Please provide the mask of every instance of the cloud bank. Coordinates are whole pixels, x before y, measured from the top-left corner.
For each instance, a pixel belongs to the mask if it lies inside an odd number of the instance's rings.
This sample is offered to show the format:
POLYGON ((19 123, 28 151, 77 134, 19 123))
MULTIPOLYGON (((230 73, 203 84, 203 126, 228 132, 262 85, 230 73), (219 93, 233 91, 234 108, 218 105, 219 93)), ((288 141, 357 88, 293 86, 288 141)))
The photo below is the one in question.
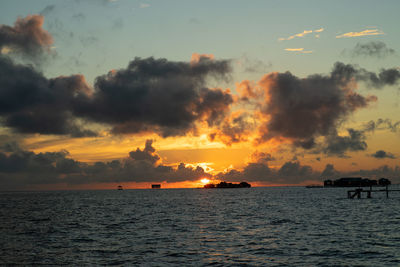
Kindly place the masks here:
POLYGON ((129 153, 129 157, 119 160, 115 160, 108 162, 96 162, 93 164, 88 164, 71 159, 67 151, 37 153, 23 150, 16 145, 12 145, 4 146, 0 152, 0 185, 3 190, 9 190, 24 189, 29 190, 32 186, 50 184, 70 184, 72 185, 81 184, 135 182, 159 182, 166 181, 170 182, 189 181, 193 181, 202 178, 208 178, 212 177, 200 167, 193 168, 187 167, 184 163, 180 163, 176 168, 164 165, 160 162, 160 158, 152 145, 152 140, 147 140, 144 149, 137 148, 136 150, 129 153))

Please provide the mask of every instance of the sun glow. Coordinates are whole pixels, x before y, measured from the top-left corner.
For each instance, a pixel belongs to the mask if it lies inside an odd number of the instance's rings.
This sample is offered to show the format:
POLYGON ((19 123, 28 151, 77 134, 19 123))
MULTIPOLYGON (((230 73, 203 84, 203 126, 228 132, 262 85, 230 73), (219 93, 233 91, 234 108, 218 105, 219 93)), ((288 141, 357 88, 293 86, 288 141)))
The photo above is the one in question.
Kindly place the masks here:
POLYGON ((210 180, 206 178, 202 178, 204 179, 201 179, 201 183, 204 184, 204 185, 209 183, 210 181, 210 180))

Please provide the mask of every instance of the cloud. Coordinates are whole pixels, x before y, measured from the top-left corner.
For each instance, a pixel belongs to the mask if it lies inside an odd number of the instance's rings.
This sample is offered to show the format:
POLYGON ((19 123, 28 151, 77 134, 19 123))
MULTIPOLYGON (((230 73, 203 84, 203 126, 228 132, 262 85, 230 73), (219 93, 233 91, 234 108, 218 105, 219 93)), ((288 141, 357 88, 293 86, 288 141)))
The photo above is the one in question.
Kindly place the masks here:
POLYGON ((43 16, 47 16, 49 14, 54 11, 55 7, 55 5, 47 5, 43 10, 38 13, 43 16))
MULTIPOLYGON (((364 56, 380 58, 384 58, 388 56, 393 55, 395 54, 395 50, 391 48, 387 47, 385 43, 381 41, 370 41, 372 42, 362 43, 357 43, 355 47, 351 50, 349 52, 350 55, 354 57, 360 57, 358 56, 364 57, 364 56)), ((348 51, 344 50, 343 53, 347 52, 348 51)))
POLYGON ((313 171, 311 167, 306 165, 302 165, 297 161, 293 161, 285 162, 281 167, 277 169, 271 168, 268 165, 268 161, 260 161, 256 162, 251 162, 246 165, 243 170, 232 169, 226 172, 222 172, 214 176, 219 180, 234 182, 248 181, 249 182, 260 182, 274 184, 298 184, 308 180, 318 179, 319 174, 313 171))
POLYGON ((365 124, 364 127, 364 131, 386 130, 388 129, 389 130, 392 132, 397 132, 397 131, 400 126, 400 121, 394 122, 391 121, 393 120, 380 118, 376 120, 377 121, 372 120, 365 124))
POLYGON ((203 168, 186 166, 184 163, 180 163, 176 168, 162 164, 159 155, 156 153, 151 140, 147 140, 145 148, 142 150, 139 148, 129 153, 129 157, 119 160, 115 160, 108 162, 96 162, 92 164, 83 163, 70 158, 67 151, 36 153, 18 148, 7 152, 0 152, 0 186, 4 190, 29 189, 32 185, 51 184, 83 184, 125 182, 163 182, 161 181, 175 182, 191 180, 197 180, 201 178, 211 178, 211 175, 205 172, 203 168))
POLYGON ((349 38, 353 37, 368 36, 381 35, 385 34, 384 32, 378 29, 369 29, 359 32, 350 32, 346 33, 336 36, 336 38, 349 38))
POLYGON ((13 27, 5 25, 0 25, 0 51, 7 47, 14 53, 19 53, 28 58, 34 60, 38 60, 45 52, 49 52, 53 43, 53 38, 49 33, 42 28, 44 19, 44 17, 40 15, 30 15, 24 18, 18 18, 13 27))
POLYGON ((286 38, 280 38, 277 40, 281 41, 286 40, 291 40, 297 37, 303 37, 313 32, 312 30, 304 30, 303 32, 296 34, 290 36, 286 38))
POLYGON ((387 177, 391 179, 400 177, 400 166, 389 167, 385 165, 375 169, 343 172, 336 170, 332 164, 327 164, 322 172, 313 170, 310 166, 304 165, 297 161, 289 161, 276 168, 269 167, 269 162, 273 161, 274 157, 268 153, 258 152, 254 153, 252 157, 253 161, 249 162, 242 170, 231 169, 213 176, 200 167, 192 167, 180 162, 176 167, 164 165, 152 144, 152 140, 147 140, 144 149, 138 148, 130 152, 128 157, 118 160, 89 164, 72 159, 67 151, 36 153, 24 150, 15 143, 5 144, 0 147, 0 185, 3 190, 30 190, 32 186, 66 184, 72 185, 104 183, 145 182, 169 182, 194 181, 204 178, 223 180, 231 182, 247 181, 274 184, 301 184, 307 181, 321 181, 328 178, 333 179, 345 176, 363 176, 374 178, 387 177))
POLYGON ((299 78, 293 75, 289 72, 283 73, 274 73, 266 74, 258 83, 264 91, 265 95, 265 99, 260 109, 261 114, 265 122, 260 126, 258 142, 260 143, 265 142, 273 138, 285 138, 291 140, 295 144, 301 144, 302 147, 309 148, 313 147, 313 139, 318 136, 330 136, 344 119, 358 109, 366 107, 372 102, 376 101, 376 96, 363 96, 357 93, 353 78, 355 74, 351 66, 340 63, 336 63, 332 71, 329 75, 314 74, 304 78, 299 78))
POLYGON ((310 50, 304 50, 304 48, 286 48, 283 50, 291 52, 298 52, 308 54, 314 52, 310 50))
POLYGON ((218 127, 218 129, 214 130, 209 136, 210 141, 219 141, 229 146, 235 143, 243 142, 248 140, 248 137, 255 128, 255 124, 251 117, 249 113, 243 112, 234 112, 230 117, 226 117, 222 123, 218 127))
POLYGON ((330 135, 326 137, 322 150, 325 153, 329 155, 333 155, 341 157, 346 157, 346 151, 363 151, 367 149, 367 143, 365 142, 366 138, 364 131, 359 131, 349 128, 351 129, 347 129, 348 135, 346 136, 340 136, 335 133, 330 135))
POLYGON ((336 170, 335 169, 333 164, 327 164, 322 172, 320 176, 325 179, 335 179, 339 177, 340 177, 340 172, 336 170))
POLYGON ((83 129, 76 119, 111 125, 113 133, 136 133, 149 131, 158 133, 163 136, 183 135, 189 131, 195 132, 197 128, 196 122, 204 122, 211 127, 221 123, 234 100, 229 92, 217 88, 211 89, 206 87, 206 79, 210 78, 221 79, 228 79, 230 68, 229 60, 211 60, 202 56, 195 65, 188 62, 174 62, 163 59, 148 58, 144 59, 137 58, 131 62, 128 67, 96 78, 94 89, 90 88, 82 75, 62 76, 52 79, 48 79, 31 67, 13 63, 10 58, 0 57, 0 116, 4 119, 2 124, 22 133, 61 134, 70 134, 74 136, 94 136, 93 131, 83 129))
POLYGON ((137 148, 136 151, 133 151, 129 152, 129 156, 134 160, 145 160, 149 161, 154 164, 158 162, 160 159, 160 157, 154 152, 156 151, 154 147, 152 146, 153 140, 146 140, 145 148, 142 150, 139 149, 141 148, 137 148))
POLYGON ((314 32, 315 33, 319 33, 324 31, 324 28, 320 28, 316 30, 304 30, 303 32, 292 35, 286 38, 278 38, 279 41, 290 40, 291 40, 297 37, 301 38, 305 36, 314 32))
POLYGON ((304 50, 304 48, 285 48, 284 50, 292 52, 299 52, 304 50))
POLYGON ((379 159, 387 158, 394 159, 396 158, 393 154, 389 152, 385 152, 384 150, 379 150, 374 153, 370 155, 373 157, 379 159))
POLYGON ((234 182, 248 181, 249 182, 257 182, 269 184, 279 184, 283 185, 292 184, 300 184, 309 183, 310 181, 321 182, 326 179, 337 179, 341 177, 361 176, 374 179, 378 179, 382 177, 386 177, 392 180, 392 182, 399 182, 400 172, 400 166, 391 167, 384 165, 374 169, 366 170, 361 169, 352 171, 342 171, 336 170, 333 164, 326 164, 325 168, 321 171, 313 170, 311 166, 301 164, 298 160, 285 162, 279 168, 270 168, 267 161, 261 162, 262 161, 249 162, 242 170, 232 169, 217 174, 214 178, 225 181, 234 182))
POLYGON ((129 63, 128 68, 118 70, 96 78, 93 96, 84 99, 76 105, 76 114, 92 121, 112 125, 114 133, 134 133, 150 131, 158 133, 164 137, 182 135, 190 131, 194 132, 196 128, 196 122, 205 122, 210 126, 218 125, 223 119, 233 101, 231 94, 218 88, 212 89, 206 87, 206 78, 211 77, 218 79, 227 79, 230 68, 229 61, 223 60, 212 60, 201 56, 199 61, 193 64, 186 62, 175 62, 164 59, 157 59, 151 58, 143 59, 137 58, 129 63))
POLYGON ((264 61, 257 59, 248 58, 247 56, 243 55, 243 56, 239 58, 236 62, 236 66, 238 67, 240 71, 252 73, 265 73, 272 65, 270 62, 266 63, 264 61))
POLYGON ((201 59, 202 60, 208 59, 210 60, 214 60, 215 56, 212 54, 203 54, 193 53, 191 57, 190 63, 193 64, 199 63, 201 59))
POLYGON ((89 130, 82 129, 76 121, 72 113, 74 101, 78 98, 88 93, 90 89, 86 83, 84 77, 80 75, 62 76, 56 78, 50 79, 45 78, 42 74, 36 71, 30 66, 15 64, 8 58, 0 56, 0 115, 2 118, 2 124, 13 129, 18 132, 25 133, 58 134, 68 134, 76 137, 83 136, 92 136, 96 134, 89 130))

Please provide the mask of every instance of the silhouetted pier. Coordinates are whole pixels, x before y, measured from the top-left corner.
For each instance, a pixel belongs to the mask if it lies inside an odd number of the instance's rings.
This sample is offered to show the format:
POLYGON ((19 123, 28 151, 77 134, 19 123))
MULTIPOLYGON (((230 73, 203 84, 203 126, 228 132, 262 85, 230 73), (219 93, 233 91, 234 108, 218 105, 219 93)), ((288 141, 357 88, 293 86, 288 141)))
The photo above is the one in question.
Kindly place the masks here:
POLYGON ((371 186, 370 189, 366 189, 360 188, 353 190, 349 190, 347 193, 349 199, 357 198, 361 198, 363 193, 366 195, 366 198, 372 198, 372 192, 381 192, 386 193, 386 197, 389 198, 389 192, 393 192, 398 191, 400 192, 400 189, 389 189, 387 185, 385 189, 375 190, 373 190, 371 186))

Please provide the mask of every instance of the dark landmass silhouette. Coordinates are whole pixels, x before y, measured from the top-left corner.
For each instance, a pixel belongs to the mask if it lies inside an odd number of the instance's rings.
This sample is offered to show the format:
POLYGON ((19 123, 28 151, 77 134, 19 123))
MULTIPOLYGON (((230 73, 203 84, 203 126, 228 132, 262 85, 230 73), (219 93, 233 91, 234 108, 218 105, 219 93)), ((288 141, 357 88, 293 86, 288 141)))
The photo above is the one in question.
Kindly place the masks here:
POLYGON ((237 183, 221 182, 218 184, 213 184, 211 183, 204 185, 204 188, 249 188, 252 186, 249 183, 245 182, 237 183))
POLYGON ((358 177, 343 177, 345 178, 340 178, 336 180, 332 181, 333 180, 325 180, 324 183, 324 187, 361 187, 380 186, 386 186, 391 184, 390 180, 386 178, 380 178, 379 180, 375 180, 366 178, 358 177))

